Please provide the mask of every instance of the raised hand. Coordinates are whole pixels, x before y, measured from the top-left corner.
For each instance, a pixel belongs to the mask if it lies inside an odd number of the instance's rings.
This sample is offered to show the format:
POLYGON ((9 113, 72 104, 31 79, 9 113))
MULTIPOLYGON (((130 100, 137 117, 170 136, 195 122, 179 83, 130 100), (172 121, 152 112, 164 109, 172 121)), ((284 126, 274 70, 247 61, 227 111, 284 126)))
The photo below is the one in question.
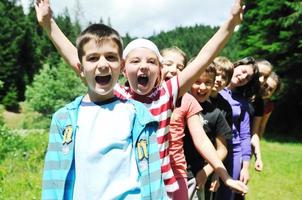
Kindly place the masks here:
POLYGON ((50 7, 49 0, 37 0, 35 4, 36 15, 38 22, 42 27, 46 27, 50 26, 50 24, 52 16, 52 12, 50 7))
POLYGON ((243 19, 243 13, 245 5, 244 7, 243 2, 243 0, 235 0, 235 2, 233 6, 232 5, 231 14, 232 20, 234 24, 235 25, 236 25, 240 24, 243 19))

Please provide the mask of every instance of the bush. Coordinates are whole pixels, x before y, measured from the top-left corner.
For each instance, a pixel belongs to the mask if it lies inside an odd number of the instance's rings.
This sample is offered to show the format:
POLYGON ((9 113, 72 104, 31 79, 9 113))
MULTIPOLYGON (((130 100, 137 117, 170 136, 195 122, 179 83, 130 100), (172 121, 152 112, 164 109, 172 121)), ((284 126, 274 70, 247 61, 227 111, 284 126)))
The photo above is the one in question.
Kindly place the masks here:
POLYGON ((79 77, 67 66, 62 62, 55 66, 51 67, 47 64, 45 64, 40 72, 34 78, 32 85, 27 87, 25 94, 26 100, 33 109, 38 112, 44 114, 48 116, 67 103, 73 100, 76 96, 84 94, 86 88, 79 77))
POLYGON ((3 159, 4 161, 5 156, 10 152, 14 151, 18 149, 22 146, 21 143, 22 143, 21 140, 20 136, 16 135, 3 124, 4 125, 0 125, 0 164, 3 159))
POLYGON ((18 101, 17 90, 15 86, 11 86, 9 90, 5 96, 2 101, 3 106, 4 105, 7 110, 17 112, 19 111, 19 105, 18 101))

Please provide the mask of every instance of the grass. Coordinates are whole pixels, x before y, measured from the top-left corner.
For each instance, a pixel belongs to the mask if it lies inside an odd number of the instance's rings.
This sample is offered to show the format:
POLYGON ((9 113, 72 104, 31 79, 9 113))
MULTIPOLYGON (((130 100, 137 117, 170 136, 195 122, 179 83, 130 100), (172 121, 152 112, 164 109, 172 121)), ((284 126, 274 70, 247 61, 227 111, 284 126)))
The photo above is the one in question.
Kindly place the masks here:
POLYGON ((11 129, 33 129, 37 128, 39 129, 48 128, 50 124, 50 118, 48 118, 32 110, 29 105, 25 102, 20 102, 20 112, 16 113, 14 112, 10 112, 4 109, 2 105, 0 105, 0 113, 7 127, 11 129))
MULTIPOLYGON (((44 158, 47 145, 47 141, 48 135, 46 130, 28 129, 28 128, 37 128, 32 125, 40 122, 33 117, 27 117, 33 114, 25 114, 21 113, 17 115, 6 113, 1 108, 6 126, 12 129, 16 129, 16 131, 8 131, 0 125, 0 199, 12 200, 17 199, 26 200, 37 199, 41 199, 41 181, 44 158)), ((286 199, 295 200, 301 199, 300 195, 302 183, 302 144, 294 141, 300 141, 289 137, 283 138, 284 137, 273 136, 261 141, 262 150, 264 165, 264 170, 260 173, 253 170, 254 162, 252 161, 250 170, 251 178, 249 185, 249 191, 246 200, 282 200, 286 199)), ((42 122, 49 125, 49 123, 42 122)))
POLYGON ((253 170, 254 162, 252 162, 250 170, 251 174, 251 179, 249 183, 249 192, 247 196, 247 200, 296 200, 301 199, 302 179, 302 143, 295 143, 291 142, 283 143, 263 140, 261 144, 262 146, 262 150, 264 166, 264 170, 260 173, 253 170))
MULTIPOLYGON (((301 199, 300 196, 302 181, 302 158, 301 154, 302 150, 302 143, 282 143, 263 140, 262 143, 264 162, 264 171, 260 173, 256 172, 251 166, 251 179, 249 183, 249 192, 247 196, 247 200, 282 200, 286 199, 295 200, 301 199)), ((40 199, 41 191, 41 181, 44 156, 47 144, 47 135, 46 131, 29 131, 17 137, 14 141, 19 140, 17 143, 19 148, 6 154, 4 158, 0 163, 0 199, 8 199, 6 200, 21 199, 27 200, 34 199, 40 199)))
POLYGON ((7 153, 1 151, 2 158, 0 161, 0 199, 11 200, 19 199, 23 200, 40 199, 41 197, 41 179, 42 175, 43 163, 47 142, 48 134, 44 131, 38 131, 33 131, 23 132, 21 137, 20 134, 13 134, 13 136, 6 140, 0 140, 0 145, 5 145, 6 141, 11 146, 13 150, 7 150, 7 148, 1 148, 6 150, 7 153))

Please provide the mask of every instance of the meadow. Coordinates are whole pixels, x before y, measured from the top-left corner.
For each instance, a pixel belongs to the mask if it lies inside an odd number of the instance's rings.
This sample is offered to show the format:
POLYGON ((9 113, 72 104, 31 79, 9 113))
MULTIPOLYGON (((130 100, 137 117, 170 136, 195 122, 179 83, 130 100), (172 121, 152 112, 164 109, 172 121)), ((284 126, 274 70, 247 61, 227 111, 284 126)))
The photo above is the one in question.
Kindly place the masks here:
MULTIPOLYGON (((20 199, 22 200, 41 199, 41 181, 44 157, 46 151, 48 140, 48 130, 44 129, 18 129, 18 124, 22 124, 20 120, 16 115, 11 118, 12 122, 7 122, 6 125, 0 125, 0 199, 11 200, 20 199)), ((247 196, 247 200, 296 200, 301 199, 302 179, 302 143, 295 140, 286 140, 275 137, 269 137, 261 141, 264 164, 264 170, 260 173, 255 171, 253 167, 254 163, 253 159, 250 167, 251 179, 249 183, 249 192, 247 196)))

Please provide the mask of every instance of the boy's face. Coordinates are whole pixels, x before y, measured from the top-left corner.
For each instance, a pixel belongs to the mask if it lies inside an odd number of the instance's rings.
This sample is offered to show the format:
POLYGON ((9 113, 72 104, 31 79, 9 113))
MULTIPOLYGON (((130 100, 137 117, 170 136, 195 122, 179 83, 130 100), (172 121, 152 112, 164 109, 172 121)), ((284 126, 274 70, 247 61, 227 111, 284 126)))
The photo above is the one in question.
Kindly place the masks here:
POLYGON ((160 79, 160 63, 156 54, 152 50, 145 48, 136 48, 129 53, 125 61, 125 75, 128 80, 131 90, 137 94, 142 95, 147 95, 154 88, 156 84, 160 79))
POLYGON ((252 66, 253 65, 240 65, 234 68, 234 72, 231 81, 231 83, 233 87, 239 87, 247 84, 251 79, 254 73, 252 66))
POLYGON ((167 80, 175 76, 184 69, 184 57, 180 54, 176 52, 172 51, 167 51, 169 52, 165 52, 163 56, 162 69, 162 78, 163 80, 167 80))
POLYGON ((227 79, 225 71, 221 69, 216 69, 216 74, 215 83, 212 89, 214 92, 218 92, 221 91, 225 86, 226 88, 227 79))
POLYGON ((214 85, 215 80, 215 76, 210 74, 206 72, 205 71, 193 85, 192 84, 191 90, 191 94, 196 98, 198 102, 203 102, 207 100, 211 93, 212 89, 214 85))
POLYGON ((121 65, 121 59, 118 52, 118 45, 110 39, 101 41, 102 42, 98 43, 92 39, 83 46, 84 54, 82 58, 81 76, 85 79, 88 86, 88 91, 91 101, 101 101, 114 97, 113 89, 118 79, 120 73, 121 65))

